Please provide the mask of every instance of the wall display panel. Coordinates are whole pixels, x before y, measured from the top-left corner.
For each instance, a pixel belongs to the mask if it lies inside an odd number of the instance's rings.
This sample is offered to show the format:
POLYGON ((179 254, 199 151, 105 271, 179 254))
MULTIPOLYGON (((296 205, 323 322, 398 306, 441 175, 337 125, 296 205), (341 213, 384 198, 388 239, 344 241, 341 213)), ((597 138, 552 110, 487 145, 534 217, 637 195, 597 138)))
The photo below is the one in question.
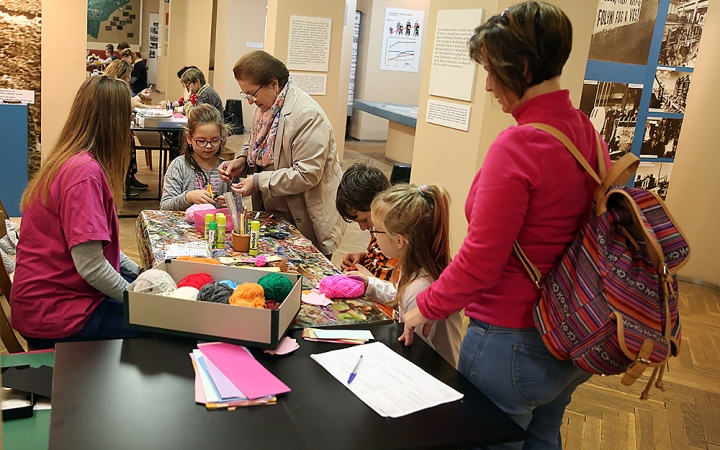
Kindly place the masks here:
MULTIPOLYGON (((12 2, 4 2, 0 0, 0 46, 3 54, 0 58, 0 89, 27 90, 35 92, 34 103, 29 105, 28 142, 28 179, 31 179, 40 167, 40 153, 37 146, 41 128, 41 119, 40 110, 42 97, 41 92, 41 16, 42 4, 41 0, 28 0, 12 2)), ((4 151, 11 151, 5 147, 4 151)))
POLYGON ((141 0, 88 0, 87 21, 87 42, 117 43, 125 41, 131 45, 140 45, 141 7, 141 0))
MULTIPOLYGON (((614 118, 608 119, 608 115, 618 114, 622 117, 627 109, 597 104, 602 83, 598 83, 598 87, 585 86, 581 108, 590 118, 608 143, 613 160, 627 153, 627 138, 631 139, 630 152, 639 156, 643 163, 672 164, 675 156, 693 72, 708 6, 710 0, 599 0, 596 22, 585 78, 611 85, 636 83, 644 86, 634 117, 634 125, 620 122, 614 118), (653 16, 652 26, 648 25, 651 11, 653 16)), ((669 183, 669 173, 662 189, 664 199, 669 183)))
POLYGON ((380 70, 417 72, 419 67, 421 47, 421 39, 424 28, 424 11, 393 8, 387 7, 385 15, 385 25, 383 34, 380 70))

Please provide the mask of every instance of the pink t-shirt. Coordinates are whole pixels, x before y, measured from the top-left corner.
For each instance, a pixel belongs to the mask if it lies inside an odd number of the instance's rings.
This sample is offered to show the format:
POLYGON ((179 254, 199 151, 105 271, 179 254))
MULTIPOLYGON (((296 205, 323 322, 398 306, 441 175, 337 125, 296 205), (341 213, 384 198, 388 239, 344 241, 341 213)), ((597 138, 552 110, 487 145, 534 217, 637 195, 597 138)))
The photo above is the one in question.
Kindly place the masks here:
POLYGON ((89 241, 102 241, 104 256, 119 272, 120 256, 118 220, 109 186, 102 168, 88 152, 82 152, 76 156, 72 157, 64 164, 51 184, 48 202, 44 207, 38 200, 24 210, 20 230, 20 237, 17 248, 17 263, 14 281, 11 292, 12 326, 25 336, 43 339, 56 339, 73 335, 79 331, 105 296, 81 278, 73 262, 70 250, 73 246, 89 241))
MULTIPOLYGON (((433 284, 417 296, 417 305, 424 317, 434 319, 443 318, 464 307, 467 316, 495 325, 510 328, 530 328, 534 326, 533 309, 540 293, 517 258, 512 255, 513 242, 517 239, 528 257, 544 276, 559 263, 567 248, 587 220, 594 190, 597 185, 560 141, 546 133, 530 127, 513 126, 502 132, 491 145, 481 169, 474 179, 465 205, 468 233, 456 257, 433 284)), ((597 170, 596 132, 587 117, 572 105, 568 91, 562 90, 538 96, 524 103, 512 114, 519 125, 536 122, 548 124, 562 131, 576 146, 593 168, 597 170)), ((606 147, 603 143, 606 166, 610 163, 606 147)))

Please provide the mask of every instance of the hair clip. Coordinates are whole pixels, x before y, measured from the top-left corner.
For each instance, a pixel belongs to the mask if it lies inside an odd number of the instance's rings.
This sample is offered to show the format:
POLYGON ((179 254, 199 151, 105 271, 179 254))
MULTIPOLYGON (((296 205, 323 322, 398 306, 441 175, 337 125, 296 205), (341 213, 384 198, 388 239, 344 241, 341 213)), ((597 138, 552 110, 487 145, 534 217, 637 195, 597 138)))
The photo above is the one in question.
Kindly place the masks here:
POLYGON ((426 185, 421 185, 423 186, 418 186, 418 192, 422 195, 420 196, 425 197, 425 193, 427 192, 428 186, 426 185))
POLYGON ((511 7, 506 7, 501 14, 502 17, 508 19, 509 21, 509 15, 511 7))

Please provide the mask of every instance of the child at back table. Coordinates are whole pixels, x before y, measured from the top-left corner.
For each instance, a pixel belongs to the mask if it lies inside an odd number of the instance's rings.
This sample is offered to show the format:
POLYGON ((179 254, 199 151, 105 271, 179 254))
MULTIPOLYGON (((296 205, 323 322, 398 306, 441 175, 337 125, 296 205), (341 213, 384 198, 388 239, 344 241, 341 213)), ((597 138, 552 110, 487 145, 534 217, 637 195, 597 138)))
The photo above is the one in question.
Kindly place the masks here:
POLYGON ((160 208, 164 210, 184 210, 193 204, 217 204, 224 207, 224 199, 221 195, 230 190, 229 185, 221 180, 218 170, 219 166, 224 160, 219 156, 224 146, 228 133, 221 114, 211 105, 201 104, 193 108, 188 115, 188 123, 185 134, 181 156, 172 161, 165 176, 160 208))
MULTIPOLYGON (((368 165, 362 162, 356 162, 346 170, 338 187, 336 199, 336 208, 345 221, 349 223, 356 221, 362 231, 374 228, 370 210, 372 202, 377 194, 390 188, 391 184, 386 176, 379 168, 368 165)), ((342 270, 355 270, 360 266, 364 267, 374 276, 383 280, 390 280, 394 266, 398 261, 390 261, 388 257, 384 255, 378 246, 376 238, 372 235, 366 252, 348 253, 342 259, 342 270)))
MULTIPOLYGON (((449 238, 449 197, 445 189, 438 185, 420 186, 401 184, 392 187, 376 196, 371 205, 373 228, 369 231, 376 238, 380 248, 386 256, 399 258, 400 262, 396 267, 392 282, 366 276, 366 295, 382 303, 396 302, 400 322, 408 311, 417 308, 416 296, 430 285, 450 263, 449 238)), ((459 311, 444 319, 434 322, 426 338, 419 327, 415 332, 451 364, 457 366, 461 336, 462 318, 459 311)))

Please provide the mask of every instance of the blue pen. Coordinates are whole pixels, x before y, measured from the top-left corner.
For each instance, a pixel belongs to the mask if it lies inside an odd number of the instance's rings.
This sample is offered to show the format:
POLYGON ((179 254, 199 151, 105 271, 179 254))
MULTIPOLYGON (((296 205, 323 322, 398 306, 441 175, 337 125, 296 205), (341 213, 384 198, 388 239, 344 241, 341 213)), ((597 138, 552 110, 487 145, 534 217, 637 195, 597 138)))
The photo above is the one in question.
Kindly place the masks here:
POLYGON ((357 374, 358 369, 363 359, 363 355, 360 355, 359 359, 353 370, 349 376, 348 380, 348 384, 350 384, 355 378, 357 374))

